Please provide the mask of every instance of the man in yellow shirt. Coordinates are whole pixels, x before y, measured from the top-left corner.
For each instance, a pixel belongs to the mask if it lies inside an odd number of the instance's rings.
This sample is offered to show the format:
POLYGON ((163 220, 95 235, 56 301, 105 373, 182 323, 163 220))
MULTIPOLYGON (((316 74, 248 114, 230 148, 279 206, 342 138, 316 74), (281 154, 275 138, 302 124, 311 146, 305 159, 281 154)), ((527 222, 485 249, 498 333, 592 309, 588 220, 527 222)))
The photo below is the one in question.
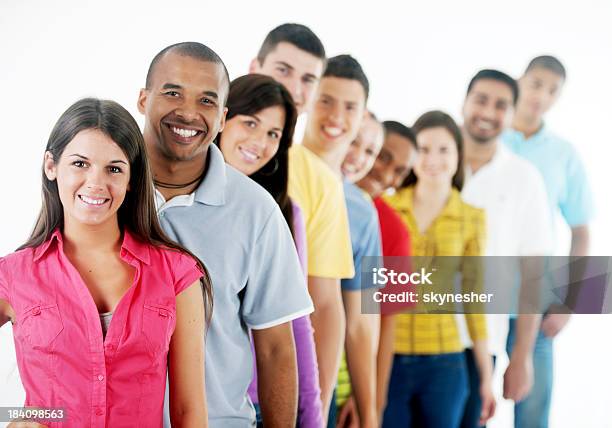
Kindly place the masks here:
MULTIPOLYGON (((350 236, 346 209, 341 181, 324 162, 307 148, 294 142, 289 154, 289 195, 301 208, 305 217, 308 252, 308 288, 315 306, 311 319, 314 329, 324 416, 327 414, 337 376, 340 357, 344 341, 345 321, 340 288, 340 278, 353 278, 354 272, 350 236)), ((299 113, 307 112, 311 105, 326 63, 324 47, 316 35, 307 27, 297 24, 283 24, 270 32, 264 41, 257 56, 251 61, 250 72, 268 75, 282 83, 291 93, 299 113)))

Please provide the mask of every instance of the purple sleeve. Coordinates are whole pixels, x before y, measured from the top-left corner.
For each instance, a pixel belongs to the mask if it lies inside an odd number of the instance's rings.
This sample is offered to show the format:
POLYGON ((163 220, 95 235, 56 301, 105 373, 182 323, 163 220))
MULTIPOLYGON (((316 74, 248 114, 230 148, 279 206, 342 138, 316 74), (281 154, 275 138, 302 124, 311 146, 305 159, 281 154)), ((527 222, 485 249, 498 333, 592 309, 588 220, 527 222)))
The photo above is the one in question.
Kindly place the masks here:
POLYGON ((300 428, 318 428, 323 426, 322 409, 322 405, 320 395, 319 377, 313 332, 309 315, 293 320, 292 325, 296 347, 299 389, 298 418, 300 428))
POLYGON ((251 349, 254 357, 253 360, 253 377, 250 384, 248 388, 248 394, 251 400, 255 404, 259 404, 258 395, 258 391, 257 384, 258 380, 257 373, 256 359, 256 355, 253 343, 253 339, 250 335, 251 349))
MULTIPOLYGON (((312 327, 309 315, 293 320, 292 324, 297 356, 299 391, 298 414, 298 420, 300 428, 318 428, 323 426, 322 407, 320 396, 319 375, 312 327)), ((307 255, 305 233, 305 226, 302 213, 298 205, 292 202, 293 216, 293 233, 297 251, 305 276, 307 267, 307 255)))

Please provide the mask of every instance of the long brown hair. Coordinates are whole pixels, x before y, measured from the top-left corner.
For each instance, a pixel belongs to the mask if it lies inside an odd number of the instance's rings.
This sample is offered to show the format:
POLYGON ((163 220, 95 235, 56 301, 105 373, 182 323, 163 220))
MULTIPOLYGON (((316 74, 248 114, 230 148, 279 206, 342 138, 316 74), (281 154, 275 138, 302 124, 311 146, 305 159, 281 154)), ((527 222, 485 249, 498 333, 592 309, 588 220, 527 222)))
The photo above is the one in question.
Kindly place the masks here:
MULTIPOLYGON (((283 107, 285 114, 285 121, 277 152, 268 163, 249 177, 266 189, 274 198, 278 204, 293 234, 293 215, 291 201, 288 195, 288 152, 292 143, 295 125, 297 120, 297 111, 291 96, 284 86, 268 76, 256 74, 249 74, 235 79, 231 82, 227 104, 228 110, 226 121, 237 115, 253 115, 264 109, 275 106, 283 107)), ((221 133, 216 140, 216 144, 220 145, 221 133)))
MULTIPOLYGON (((53 128, 45 150, 51 153, 53 160, 57 163, 66 147, 78 133, 84 130, 93 129, 101 131, 115 142, 128 158, 130 165, 130 189, 118 211, 118 222, 121 230, 128 229, 138 240, 151 245, 173 249, 189 255, 194 258, 203 272, 202 285, 207 323, 212 313, 212 289, 211 280, 207 270, 202 262, 188 250, 169 239, 163 231, 158 221, 155 204, 153 182, 143 137, 136 122, 129 112, 116 102, 109 100, 102 100, 94 98, 85 98, 76 102, 63 113, 53 128)), ((50 181, 45 174, 43 165, 42 180, 42 207, 33 231, 26 243, 19 248, 37 247, 49 239, 56 228, 62 229, 64 224, 64 215, 56 180, 50 181)))

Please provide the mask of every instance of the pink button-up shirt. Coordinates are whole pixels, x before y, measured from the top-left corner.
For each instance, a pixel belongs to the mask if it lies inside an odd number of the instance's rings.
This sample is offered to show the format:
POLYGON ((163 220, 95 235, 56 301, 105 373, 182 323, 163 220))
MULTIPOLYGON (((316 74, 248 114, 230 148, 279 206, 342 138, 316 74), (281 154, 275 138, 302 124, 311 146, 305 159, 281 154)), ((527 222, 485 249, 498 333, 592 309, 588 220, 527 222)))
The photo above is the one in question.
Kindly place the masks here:
POLYGON ((38 247, 21 250, 0 259, 0 298, 8 301, 16 313, 16 320, 13 327, 18 366, 26 394, 25 406, 64 408, 64 422, 46 423, 51 427, 161 427, 169 345, 176 323, 176 295, 200 278, 202 274, 194 259, 176 251, 155 247, 138 241, 126 229, 120 253, 121 259, 135 268, 135 279, 116 307, 107 335, 103 338, 98 310, 86 285, 63 251, 62 235, 57 229, 50 239, 38 247))

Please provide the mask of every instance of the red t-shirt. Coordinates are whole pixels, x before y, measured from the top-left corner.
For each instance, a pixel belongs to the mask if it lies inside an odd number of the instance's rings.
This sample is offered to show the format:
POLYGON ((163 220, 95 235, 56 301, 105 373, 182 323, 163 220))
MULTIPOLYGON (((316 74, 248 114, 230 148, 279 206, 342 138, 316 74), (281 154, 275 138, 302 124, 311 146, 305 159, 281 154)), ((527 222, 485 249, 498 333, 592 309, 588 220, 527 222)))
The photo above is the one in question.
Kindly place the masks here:
POLYGON ((380 226, 383 252, 384 257, 396 256, 407 257, 411 255, 410 246, 410 237, 407 229, 400 217, 391 206, 390 206, 380 197, 373 200, 378 213, 380 226))
MULTIPOLYGON (((406 226, 396 211, 380 197, 374 199, 374 204, 377 210, 379 219, 385 268, 392 269, 399 271, 410 271, 410 263, 408 258, 411 254, 410 239, 409 233, 406 226)), ((393 314, 414 305, 410 303, 395 303, 383 302, 380 306, 381 314, 393 314)), ((381 291, 386 294, 393 292, 388 284, 381 291)))

